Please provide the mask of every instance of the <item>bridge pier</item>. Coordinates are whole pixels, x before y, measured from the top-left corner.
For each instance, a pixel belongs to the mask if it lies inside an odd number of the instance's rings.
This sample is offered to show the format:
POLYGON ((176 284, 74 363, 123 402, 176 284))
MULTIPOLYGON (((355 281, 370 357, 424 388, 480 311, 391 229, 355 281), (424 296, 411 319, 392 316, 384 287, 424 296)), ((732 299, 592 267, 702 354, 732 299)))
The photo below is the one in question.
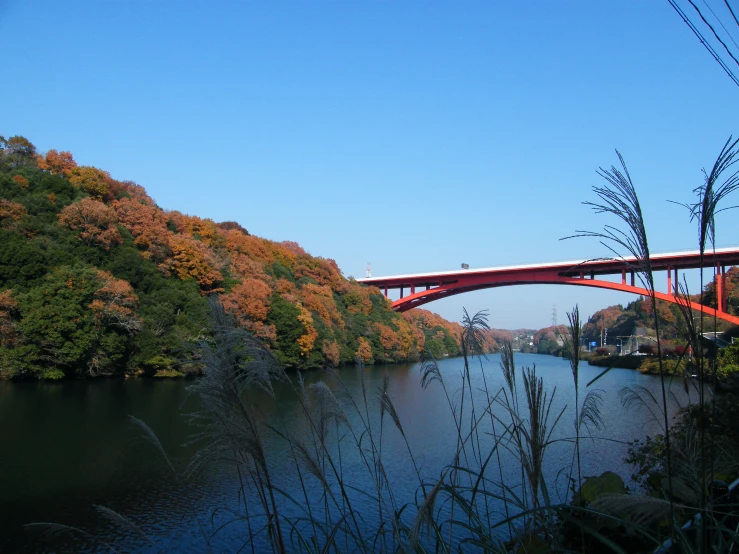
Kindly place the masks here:
POLYGON ((726 312, 725 278, 725 267, 721 265, 717 265, 716 269, 715 286, 716 286, 717 310, 724 313, 726 312))
POLYGON ((675 293, 676 295, 679 291, 679 281, 678 270, 679 269, 675 268, 673 269, 674 273, 674 287, 675 293))

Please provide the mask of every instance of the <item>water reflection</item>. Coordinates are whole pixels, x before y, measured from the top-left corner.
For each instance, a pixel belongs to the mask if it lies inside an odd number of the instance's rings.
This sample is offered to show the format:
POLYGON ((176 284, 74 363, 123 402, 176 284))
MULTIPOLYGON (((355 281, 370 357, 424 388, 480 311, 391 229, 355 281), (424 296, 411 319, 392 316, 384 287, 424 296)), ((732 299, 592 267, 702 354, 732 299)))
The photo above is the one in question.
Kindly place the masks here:
MULTIPOLYGON (((196 446, 187 443, 194 430, 183 415, 197 409, 197 399, 189 397, 186 383, 181 381, 105 380, 56 383, 0 383, 0 523, 0 551, 44 552, 93 551, 95 546, 81 536, 45 537, 22 531, 24 523, 50 521, 81 527, 104 540, 122 545, 122 550, 158 549, 201 552, 214 526, 226 522, 220 515, 211 521, 214 508, 227 506, 238 509, 238 486, 232 473, 223 469, 193 481, 178 481, 167 469, 157 451, 128 420, 130 414, 148 423, 179 469, 192 455, 196 446), (108 506, 127 516, 155 540, 156 548, 95 512, 95 504, 108 506), (196 521, 205 523, 202 533, 196 521)), ((359 403, 366 393, 370 410, 362 415, 376 431, 381 423, 376 394, 386 372, 390 377, 390 393, 424 480, 434 481, 453 460, 457 434, 446 395, 437 382, 422 390, 417 366, 400 365, 341 369, 338 378, 315 372, 305 376, 307 386, 323 377, 341 399, 350 393, 359 403)), ((626 451, 625 442, 659 430, 659 422, 649 422, 644 412, 622 409, 616 392, 624 386, 642 385, 658 393, 659 378, 614 368, 594 385, 605 391, 603 412, 607 428, 582 444, 583 475, 594 475, 610 468, 628 479, 629 469, 621 464, 626 451)), ((573 387, 569 363, 553 357, 521 354, 516 357, 517 366, 535 364, 549 392, 556 391, 552 412, 565 411, 555 436, 562 438, 574 436, 573 387)), ((269 422, 293 436, 306 436, 307 430, 301 407, 294 397, 295 384, 276 384, 274 397, 254 392, 251 397, 269 422)), ((402 437, 387 419, 383 439, 383 457, 386 471, 395 484, 393 493, 404 502, 412 500, 419 486, 402 437)), ((297 490, 297 480, 288 444, 274 435, 266 434, 267 448, 277 480, 297 490)), ((567 485, 562 476, 572 464, 572 445, 561 441, 548 452, 546 476, 554 492, 565 498, 567 485)), ((504 386, 497 355, 480 364, 474 363, 471 377, 479 414, 485 408, 482 373, 491 392, 504 386)), ((458 405, 462 363, 457 358, 438 363, 453 404, 458 405)), ((235 551, 243 545, 244 530, 235 524, 218 533, 211 544, 216 551, 235 551)), ((358 455, 345 449, 345 472, 356 477, 356 487, 373 487, 358 455)), ((520 479, 520 467, 503 451, 503 478, 511 484, 520 479)), ((582 387, 602 370, 586 365, 581 370, 582 387)), ((676 384, 672 387, 679 402, 687 401, 682 387, 676 384)), ((350 424, 360 427, 360 415, 348 409, 350 424)), ((500 405, 491 406, 495 414, 504 418, 500 405)), ((357 506, 371 506, 358 497, 357 506)))

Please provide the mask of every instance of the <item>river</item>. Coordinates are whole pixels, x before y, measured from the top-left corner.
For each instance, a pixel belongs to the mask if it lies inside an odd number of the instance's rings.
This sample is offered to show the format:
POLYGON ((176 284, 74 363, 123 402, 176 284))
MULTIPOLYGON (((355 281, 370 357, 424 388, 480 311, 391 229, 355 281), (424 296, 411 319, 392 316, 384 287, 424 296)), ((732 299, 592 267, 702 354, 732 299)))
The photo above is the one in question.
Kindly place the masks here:
MULTIPOLYGON (((188 394, 188 382, 175 380, 99 380, 52 383, 0 383, 0 552, 106 551, 101 542, 115 545, 120 551, 204 551, 207 536, 213 552, 236 552, 243 544, 244 528, 235 523, 212 536, 215 528, 224 522, 222 511, 212 515, 217 507, 238 508, 238 487, 231 474, 215 471, 192 480, 175 479, 157 449, 128 418, 132 415, 149 424, 177 469, 183 469, 197 447, 187 443, 195 430, 184 415, 198 409, 198 400, 188 394), (108 507, 129 518, 149 539, 97 511, 95 505, 108 507), (27 523, 50 522, 75 527, 98 538, 98 545, 81 531, 53 533, 27 523)), ((362 374, 355 368, 339 369, 342 385, 329 379, 333 389, 345 389, 356 399, 362 398, 362 380, 370 400, 367 416, 378 430, 377 389, 388 374, 390 393, 424 480, 433 481, 453 460, 456 443, 455 426, 445 394, 437 382, 422 389, 418 365, 368 366, 362 374)), ((659 395, 659 378, 624 369, 612 369, 591 387, 603 390, 602 416, 607 426, 582 444, 583 475, 595 475, 609 469, 618 472, 628 484, 630 468, 623 464, 627 441, 657 432, 659 427, 644 410, 622 409, 617 392, 625 386, 642 386, 659 395)), ((551 419, 565 409, 553 436, 572 437, 574 396, 571 372, 567 361, 549 356, 516 354, 516 367, 535 365, 550 395, 556 386, 551 419)), ((406 502, 417 492, 418 482, 400 433, 386 420, 383 460, 395 496, 406 502)), ((253 395, 265 420, 296 437, 308 432, 291 385, 276 385, 273 398, 263 393, 253 395)), ((561 441, 547 451, 545 474, 552 494, 565 499, 567 491, 566 475, 572 463, 572 445, 561 441)), ((266 448, 276 480, 296 487, 295 472, 286 445, 274 433, 265 432, 266 448)), ((475 360, 471 373, 472 389, 500 390, 504 383, 497 354, 480 363, 475 360)), ((461 358, 441 360, 438 365, 453 404, 460 404, 461 358)), ((504 452, 502 473, 505 481, 516 482, 521 468, 504 452)), ((580 375, 581 388, 603 370, 583 364, 580 375)), ((373 486, 367 474, 358 471, 355 484, 359 489, 373 486)), ((687 401, 681 385, 671 386, 679 402, 687 401)), ((317 371, 305 376, 308 385, 326 376, 317 371)), ((356 428, 360 419, 355 412, 348 420, 356 428)), ((349 458, 346 470, 353 469, 349 458)))

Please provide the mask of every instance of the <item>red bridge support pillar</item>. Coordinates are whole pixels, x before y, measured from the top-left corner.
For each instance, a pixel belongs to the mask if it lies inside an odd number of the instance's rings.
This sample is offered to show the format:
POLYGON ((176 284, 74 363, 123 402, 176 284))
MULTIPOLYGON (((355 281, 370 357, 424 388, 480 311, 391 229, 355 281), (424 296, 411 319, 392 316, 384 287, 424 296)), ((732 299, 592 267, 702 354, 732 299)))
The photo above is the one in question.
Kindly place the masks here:
POLYGON ((679 291, 679 281, 678 270, 676 267, 674 270, 674 287, 675 294, 676 296, 679 291))
POLYGON ((667 270, 667 288, 668 294, 674 295, 672 287, 672 268, 668 267, 667 270))
POLYGON ((716 279, 715 277, 716 284, 717 306, 718 311, 726 313, 726 306, 725 283, 725 266, 718 265, 716 269, 716 279))

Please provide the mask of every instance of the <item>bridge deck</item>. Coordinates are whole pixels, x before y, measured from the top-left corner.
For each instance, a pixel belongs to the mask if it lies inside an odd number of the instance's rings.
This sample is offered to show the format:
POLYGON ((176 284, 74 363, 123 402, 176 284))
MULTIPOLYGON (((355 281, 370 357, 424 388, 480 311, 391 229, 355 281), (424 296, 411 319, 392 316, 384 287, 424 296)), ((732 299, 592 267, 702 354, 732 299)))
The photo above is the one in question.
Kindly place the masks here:
MULTIPOLYGON (((620 259, 596 259, 490 267, 464 270, 460 269, 445 271, 377 277, 357 279, 359 283, 392 289, 413 285, 417 286, 436 285, 442 282, 452 282, 459 278, 489 274, 504 274, 548 272, 556 270, 559 275, 575 277, 583 272, 589 275, 611 275, 633 270, 637 260, 631 256, 620 259)), ((664 271, 670 269, 688 269, 700 267, 700 253, 696 251, 684 251, 680 252, 656 254, 651 255, 652 271, 664 271)), ((720 248, 705 255, 704 262, 705 267, 735 265, 739 265, 739 247, 720 248)))

